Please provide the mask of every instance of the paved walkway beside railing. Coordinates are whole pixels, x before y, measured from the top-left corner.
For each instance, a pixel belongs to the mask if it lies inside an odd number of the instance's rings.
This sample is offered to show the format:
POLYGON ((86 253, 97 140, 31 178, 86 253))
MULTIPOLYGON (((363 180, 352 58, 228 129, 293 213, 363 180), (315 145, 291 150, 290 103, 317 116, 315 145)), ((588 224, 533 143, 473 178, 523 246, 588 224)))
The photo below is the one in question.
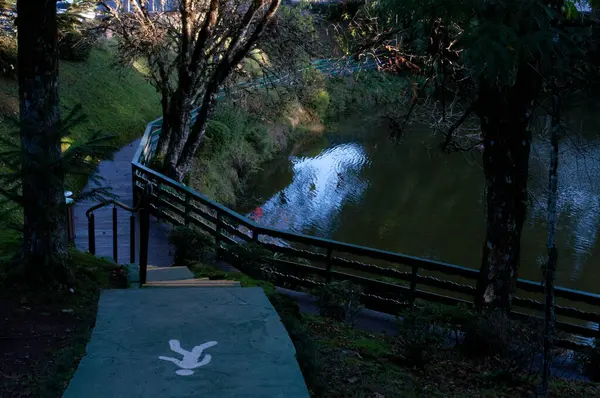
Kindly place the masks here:
MULTIPOLYGON (((140 143, 140 138, 123 147, 113 155, 113 159, 100 162, 98 173, 104 180, 101 185, 111 188, 113 194, 117 196, 118 200, 129 206, 135 206, 133 198, 131 161, 140 143)), ((155 218, 150 218, 148 263, 153 265, 160 266, 172 266, 174 250, 168 242, 168 234, 172 226, 163 222, 157 222, 155 218)), ((94 211, 95 217, 96 255, 112 258, 113 252, 112 206, 94 211)), ((88 239, 88 220, 85 214, 86 210, 98 203, 98 199, 76 203, 74 207, 75 241, 77 249, 84 251, 89 250, 88 239)), ((130 238, 129 219, 130 214, 124 210, 118 209, 117 229, 118 263, 129 263, 130 238)), ((135 247, 139 249, 139 233, 137 233, 135 247)), ((85 190, 95 187, 94 183, 89 183, 85 190)), ((136 231, 140 230, 138 217, 137 222, 136 231)), ((136 249, 136 263, 138 253, 136 249)))

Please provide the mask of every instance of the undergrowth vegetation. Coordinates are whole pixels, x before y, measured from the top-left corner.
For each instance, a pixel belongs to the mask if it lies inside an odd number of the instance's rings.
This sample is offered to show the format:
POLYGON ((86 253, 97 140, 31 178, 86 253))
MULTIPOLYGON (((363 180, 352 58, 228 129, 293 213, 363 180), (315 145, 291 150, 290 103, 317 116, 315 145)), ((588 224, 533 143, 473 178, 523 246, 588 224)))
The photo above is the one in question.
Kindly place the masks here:
MULTIPOLYGON (((276 289, 275 285, 282 286, 277 275, 273 274, 273 259, 295 259, 275 255, 259 245, 249 244, 227 246, 222 257, 240 271, 227 271, 216 261, 213 244, 206 244, 203 251, 187 262, 197 278, 238 280, 243 287, 262 287, 277 311, 295 346, 298 361, 312 396, 323 397, 531 397, 538 382, 540 343, 539 323, 532 321, 515 321, 497 313, 478 313, 466 306, 449 306, 417 300, 399 314, 394 333, 372 333, 358 328, 363 327, 356 316, 362 308, 361 290, 350 282, 335 282, 305 291, 316 297, 315 303, 322 316, 307 315, 301 312, 296 302, 276 289)), ((599 385, 554 378, 551 385, 551 397, 600 397, 599 385)), ((175 232, 180 238, 174 242, 176 248, 190 246, 199 241, 213 242, 211 237, 199 230, 188 228, 186 232, 175 232)), ((594 357, 589 355, 581 358, 583 364, 589 366, 594 357)))
POLYGON ((407 96, 410 83, 407 78, 375 72, 364 71, 353 75, 328 78, 316 71, 303 73, 301 83, 292 87, 282 86, 257 89, 246 92, 226 94, 225 98, 218 106, 208 125, 206 135, 189 178, 190 186, 211 198, 227 205, 235 204, 250 176, 259 171, 264 163, 278 154, 290 149, 292 145, 316 138, 332 124, 351 113, 366 112, 375 107, 379 108, 397 103, 398 98, 407 96))
POLYGON ((6 263, 15 255, 9 251, 18 248, 18 241, 11 244, 5 244, 0 252, 0 283, 2 293, 0 297, 0 328, 2 335, 0 342, 0 350, 3 354, 3 358, 0 362, 0 397, 60 397, 67 385, 85 351, 85 347, 95 322, 98 300, 101 289, 112 288, 123 288, 127 286, 127 277, 125 269, 115 264, 84 253, 75 251, 71 252, 70 268, 73 274, 73 284, 66 286, 41 286, 34 290, 24 290, 22 286, 8 286, 2 282, 10 264, 6 263), (14 344, 18 341, 26 344, 14 344))

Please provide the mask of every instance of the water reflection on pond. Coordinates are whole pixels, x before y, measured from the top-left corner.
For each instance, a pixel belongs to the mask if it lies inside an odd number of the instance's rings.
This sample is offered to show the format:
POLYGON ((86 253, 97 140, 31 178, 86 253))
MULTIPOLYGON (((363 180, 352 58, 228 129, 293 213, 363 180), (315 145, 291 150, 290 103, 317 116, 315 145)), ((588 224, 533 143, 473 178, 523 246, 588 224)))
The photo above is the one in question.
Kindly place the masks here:
MULTIPOLYGON (((272 162, 255 178, 252 193, 261 212, 255 215, 260 223, 273 227, 447 262, 474 268, 479 268, 481 248, 484 237, 484 207, 483 174, 480 164, 480 153, 444 155, 438 148, 442 138, 433 136, 427 128, 413 127, 401 143, 390 142, 388 132, 377 117, 367 121, 350 120, 328 133, 323 138, 272 162)), ((598 246, 598 230, 600 223, 600 198, 598 187, 600 180, 600 141, 596 135, 593 123, 584 124, 577 120, 584 139, 565 138, 562 142, 560 161, 557 244, 559 252, 558 284, 563 286, 600 293, 600 252, 598 246)), ((524 229, 521 277, 534 280, 541 279, 540 265, 546 254, 546 194, 549 145, 543 139, 537 139, 532 152, 530 187, 531 195, 530 214, 524 229)))

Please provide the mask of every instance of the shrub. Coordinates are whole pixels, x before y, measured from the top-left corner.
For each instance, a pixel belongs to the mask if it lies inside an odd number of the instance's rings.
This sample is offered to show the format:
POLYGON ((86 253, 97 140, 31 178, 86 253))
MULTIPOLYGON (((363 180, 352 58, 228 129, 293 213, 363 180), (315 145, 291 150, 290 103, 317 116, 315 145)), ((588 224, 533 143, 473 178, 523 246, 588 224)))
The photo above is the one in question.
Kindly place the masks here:
POLYGON ((214 247, 214 241, 212 237, 195 228, 185 227, 176 227, 169 235, 169 241, 175 248, 174 263, 178 265, 186 266, 192 263, 200 261, 206 261, 208 253, 212 252, 214 247))
POLYGON ((592 347, 585 351, 575 353, 575 360, 580 370, 594 382, 600 382, 600 347, 596 346, 592 347))
POLYGON ((263 280, 269 280, 270 260, 272 256, 271 252, 267 250, 259 244, 255 243, 245 243, 247 244, 234 245, 228 246, 226 251, 228 258, 233 264, 237 268, 252 278, 263 280))
POLYGON ((406 361, 413 366, 423 368, 434 359, 438 356, 440 352, 444 349, 449 331, 446 327, 444 322, 440 321, 438 306, 426 305, 424 306, 414 306, 401 312, 397 325, 398 329, 397 340, 402 350, 406 361))
POLYGON ((66 32, 59 38, 58 47, 59 57, 60 59, 74 62, 82 62, 87 60, 90 56, 93 47, 97 40, 98 40, 99 34, 94 28, 89 30, 80 30, 66 32))
POLYGON ((216 120, 212 120, 207 123, 206 136, 207 140, 206 144, 211 156, 223 152, 230 144, 233 140, 233 135, 231 130, 228 126, 221 122, 216 120))
POLYGON ((232 146, 229 154, 232 167, 236 171, 238 178, 242 179, 258 169, 259 161, 258 155, 251 145, 247 142, 242 140, 236 145, 232 146))
POLYGON ((362 291, 360 287, 355 285, 348 281, 332 282, 316 289, 315 294, 320 311, 322 315, 346 322, 352 324, 358 314, 363 307, 361 304, 361 295, 362 291))
POLYGON ((523 321, 514 321, 501 311, 492 311, 487 313, 477 315, 465 325, 462 347, 464 352, 473 357, 483 357, 493 359, 496 363, 497 373, 503 377, 510 377, 514 374, 521 374, 529 368, 529 375, 531 375, 533 365, 536 358, 543 350, 543 326, 539 320, 531 319, 523 321))
POLYGON ((330 102, 330 97, 327 91, 320 89, 314 95, 310 102, 310 106, 314 109, 318 116, 322 119, 326 117, 330 102))
POLYGON ((246 139, 256 150, 260 155, 265 156, 269 156, 275 152, 275 144, 272 138, 270 137, 268 129, 266 125, 260 124, 256 123, 258 124, 254 124, 247 129, 246 135, 246 139))
POLYGON ((16 37, 4 35, 0 34, 0 75, 7 77, 16 77, 17 73, 17 58, 18 54, 17 45, 17 41, 16 37))
POLYGON ((229 128, 233 137, 239 136, 243 136, 248 119, 248 114, 240 107, 232 103, 224 103, 216 108, 212 120, 220 122, 229 128))

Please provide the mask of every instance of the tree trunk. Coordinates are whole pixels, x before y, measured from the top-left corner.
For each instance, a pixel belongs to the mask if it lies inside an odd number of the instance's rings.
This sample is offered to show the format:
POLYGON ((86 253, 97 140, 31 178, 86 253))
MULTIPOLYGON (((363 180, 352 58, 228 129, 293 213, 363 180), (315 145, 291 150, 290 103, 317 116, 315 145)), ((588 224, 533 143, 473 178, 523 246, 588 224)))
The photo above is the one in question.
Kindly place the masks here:
POLYGON ((21 253, 22 259, 27 266, 34 267, 34 272, 41 274, 51 272, 45 265, 63 263, 68 257, 68 246, 66 230, 64 187, 64 178, 61 160, 61 138, 58 126, 60 120, 58 90, 58 66, 56 4, 55 0, 45 0, 38 2, 27 0, 18 0, 18 61, 20 116, 20 129, 22 180, 22 190, 24 209, 24 232, 21 253))
POLYGON ((164 163, 164 168, 168 176, 178 181, 182 181, 184 176, 179 174, 177 165, 185 144, 190 134, 191 122, 192 101, 191 96, 186 96, 180 92, 174 94, 174 98, 172 99, 169 111, 169 117, 170 137, 164 163))
POLYGON ((155 155, 161 158, 164 158, 168 150, 169 145, 172 132, 172 129, 170 123, 170 117, 169 104, 170 106, 169 95, 163 94, 161 102, 162 108, 163 121, 155 155))
POLYGON ((192 165, 193 158, 205 134, 208 121, 216 105, 216 94, 218 85, 213 86, 215 87, 208 88, 203 98, 203 101, 194 124, 189 138, 183 147, 177 164, 176 175, 180 178, 179 181, 181 181, 192 165))
POLYGON ((520 260, 520 245, 522 229, 527 215, 527 185, 531 136, 528 126, 533 109, 532 103, 539 86, 537 78, 532 75, 530 68, 520 72, 514 86, 503 89, 493 88, 482 84, 480 88, 477 109, 481 122, 481 129, 484 142, 483 163, 486 187, 486 225, 486 239, 483 246, 482 266, 477 287, 476 304, 480 307, 485 306, 509 311, 515 292, 520 260))
POLYGON ((558 164, 559 158, 560 112, 560 98, 554 86, 552 119, 551 124, 551 145, 552 145, 550 162, 549 177, 548 214, 548 239, 547 243, 548 253, 548 259, 545 271, 545 278, 544 282, 545 292, 545 324, 544 347, 544 362, 542 379, 538 393, 538 397, 547 397, 552 359, 553 338, 555 322, 555 302, 554 287, 556 276, 557 259, 558 255, 555 243, 555 235, 557 214, 558 164))

